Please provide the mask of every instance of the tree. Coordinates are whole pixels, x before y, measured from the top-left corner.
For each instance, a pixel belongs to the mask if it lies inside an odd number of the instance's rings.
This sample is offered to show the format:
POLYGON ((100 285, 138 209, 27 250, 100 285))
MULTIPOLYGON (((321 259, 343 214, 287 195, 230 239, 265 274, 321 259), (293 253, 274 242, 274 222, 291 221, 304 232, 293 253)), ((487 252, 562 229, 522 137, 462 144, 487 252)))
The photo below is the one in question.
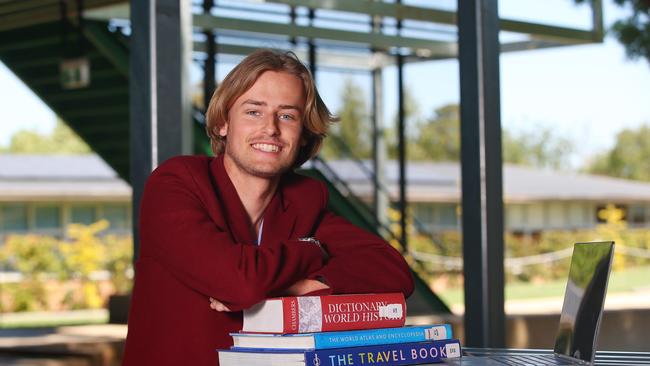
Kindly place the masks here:
POLYGON ((460 115, 459 106, 456 104, 449 104, 436 109, 432 118, 430 118, 419 124, 416 135, 409 139, 408 151, 410 159, 415 160, 452 161, 460 159, 460 131, 459 126, 460 115))
MULTIPOLYGON (((417 137, 420 128, 423 123, 420 118, 420 109, 417 102, 408 88, 404 88, 404 108, 406 149, 407 159, 414 159, 411 154, 418 153, 413 148, 413 140, 417 137)), ((387 128, 385 137, 386 143, 387 154, 390 159, 398 159, 398 137, 397 133, 398 117, 397 112, 394 119, 394 128, 387 128)))
MULTIPOLYGON (((413 137, 409 139, 409 158, 413 160, 434 161, 458 161, 460 157, 460 110, 458 104, 448 104, 436 109, 433 115, 419 124, 413 137)), ((545 168, 559 169, 567 167, 566 156, 573 151, 570 139, 555 135, 550 129, 537 128, 533 131, 515 134, 504 129, 502 135, 503 162, 545 168)))
POLYGON ((618 133, 614 147, 609 151, 597 157, 588 169, 592 173, 600 174, 629 179, 650 181, 650 126, 645 125, 635 129, 625 129, 618 133))
POLYGON ((336 159, 353 157, 361 159, 366 159, 371 157, 371 129, 365 97, 363 91, 351 78, 346 79, 341 93, 342 105, 340 109, 337 113, 340 119, 339 123, 333 125, 330 129, 328 137, 322 151, 322 155, 329 159, 336 159))
MULTIPOLYGON (((405 93, 405 104, 407 159, 418 161, 458 161, 460 157, 460 109, 458 104, 448 104, 435 109, 431 117, 421 119, 417 102, 406 88, 405 93)), ((342 90, 342 107, 338 112, 341 122, 330 129, 330 136, 326 141, 322 154, 327 159, 344 159, 352 157, 366 159, 371 158, 371 131, 363 90, 351 79, 347 79, 342 90)), ((571 141, 555 134, 550 129, 538 128, 533 131, 521 133, 515 135, 504 129, 502 140, 504 162, 543 168, 562 169, 569 165, 565 157, 573 151, 571 141)), ((395 129, 387 129, 386 136, 387 155, 391 159, 397 159, 397 142, 395 129)))
POLYGON ((28 130, 21 130, 15 133, 11 138, 9 146, 2 152, 15 153, 33 153, 31 154, 44 153, 79 154, 91 152, 90 147, 71 129, 61 120, 57 119, 56 125, 54 129, 51 133, 46 135, 36 132, 28 130))
POLYGON ((554 134, 552 130, 543 127, 529 132, 525 132, 515 135, 504 129, 502 135, 502 144, 503 158, 504 162, 541 168, 550 168, 555 170, 567 168, 569 163, 566 157, 574 151, 570 140, 564 137, 554 134))
MULTIPOLYGON (((628 57, 632 59, 644 58, 650 63, 650 1, 646 0, 614 0, 614 2, 620 6, 631 6, 632 14, 626 18, 616 21, 611 28, 611 30, 619 41, 625 46, 628 57)), ((594 0, 573 0, 577 3, 590 2, 594 0)))

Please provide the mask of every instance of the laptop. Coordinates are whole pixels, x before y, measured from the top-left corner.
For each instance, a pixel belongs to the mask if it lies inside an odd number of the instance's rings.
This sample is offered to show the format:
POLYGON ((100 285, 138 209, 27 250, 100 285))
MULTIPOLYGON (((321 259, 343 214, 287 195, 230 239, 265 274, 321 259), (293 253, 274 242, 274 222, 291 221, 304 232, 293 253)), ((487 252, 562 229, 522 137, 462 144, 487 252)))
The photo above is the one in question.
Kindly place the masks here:
POLYGON ((575 243, 573 251, 569 273, 559 325, 555 340, 553 354, 545 353, 535 354, 531 352, 519 353, 502 350, 489 350, 478 352, 468 352, 468 356, 445 361, 449 364, 470 366, 475 365, 593 365, 596 351, 597 338, 600 326, 610 270, 613 261, 614 241, 603 242, 575 243))

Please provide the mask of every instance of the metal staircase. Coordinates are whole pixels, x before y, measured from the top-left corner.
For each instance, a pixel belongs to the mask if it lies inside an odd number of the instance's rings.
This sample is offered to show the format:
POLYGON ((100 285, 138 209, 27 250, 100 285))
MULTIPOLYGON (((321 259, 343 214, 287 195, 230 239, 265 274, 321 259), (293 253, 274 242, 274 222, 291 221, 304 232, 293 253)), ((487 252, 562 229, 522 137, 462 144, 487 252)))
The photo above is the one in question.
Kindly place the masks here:
POLYGON ((73 31, 66 35, 66 44, 62 40, 62 27, 59 21, 41 24, 0 32, 0 59, 15 74, 58 115, 110 165, 123 178, 128 180, 129 164, 129 113, 128 80, 128 47, 107 29, 107 25, 94 22, 87 22, 82 35, 73 31), (85 55, 89 60, 91 67, 91 79, 90 86, 83 89, 67 90, 62 88, 59 77, 59 64, 67 44, 78 44, 83 36, 85 55))

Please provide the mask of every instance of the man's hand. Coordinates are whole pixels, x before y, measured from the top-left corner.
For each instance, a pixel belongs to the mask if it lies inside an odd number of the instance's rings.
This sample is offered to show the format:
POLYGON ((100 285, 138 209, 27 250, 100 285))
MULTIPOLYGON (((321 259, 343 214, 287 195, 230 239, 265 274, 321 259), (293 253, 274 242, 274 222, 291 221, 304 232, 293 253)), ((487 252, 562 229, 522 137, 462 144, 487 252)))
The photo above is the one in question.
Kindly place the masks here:
MULTIPOLYGON (((290 296, 299 296, 308 294, 316 291, 323 290, 331 288, 326 284, 317 280, 308 279, 304 279, 295 283, 285 291, 283 295, 290 296)), ((210 297, 210 308, 216 311, 221 312, 230 312, 231 310, 225 305, 218 300, 210 297)))
POLYGON ((285 294, 289 296, 299 296, 309 294, 309 293, 321 290, 329 289, 330 287, 326 284, 317 280, 309 279, 304 279, 298 281, 291 286, 286 290, 285 294))
POLYGON ((209 298, 210 302, 210 308, 211 308, 216 311, 221 312, 229 312, 231 311, 229 308, 219 301, 211 297, 209 298))

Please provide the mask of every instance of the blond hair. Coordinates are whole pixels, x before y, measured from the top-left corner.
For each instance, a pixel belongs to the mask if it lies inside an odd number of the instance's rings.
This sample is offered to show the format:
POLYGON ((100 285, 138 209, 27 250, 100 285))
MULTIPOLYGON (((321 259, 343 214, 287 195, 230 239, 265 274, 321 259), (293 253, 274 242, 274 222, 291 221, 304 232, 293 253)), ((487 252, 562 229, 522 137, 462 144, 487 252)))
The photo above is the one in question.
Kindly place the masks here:
POLYGON ((228 120, 228 113, 237 98, 249 90, 262 74, 267 71, 286 72, 299 78, 302 82, 306 100, 303 116, 303 137, 306 143, 300 150, 294 166, 298 167, 316 155, 320 149, 329 125, 338 120, 330 112, 318 94, 314 81, 309 71, 299 60, 293 52, 279 52, 266 49, 262 49, 254 52, 248 56, 231 71, 222 82, 212 96, 206 114, 206 131, 210 139, 212 151, 217 156, 225 151, 225 137, 220 136, 219 131, 228 120))

